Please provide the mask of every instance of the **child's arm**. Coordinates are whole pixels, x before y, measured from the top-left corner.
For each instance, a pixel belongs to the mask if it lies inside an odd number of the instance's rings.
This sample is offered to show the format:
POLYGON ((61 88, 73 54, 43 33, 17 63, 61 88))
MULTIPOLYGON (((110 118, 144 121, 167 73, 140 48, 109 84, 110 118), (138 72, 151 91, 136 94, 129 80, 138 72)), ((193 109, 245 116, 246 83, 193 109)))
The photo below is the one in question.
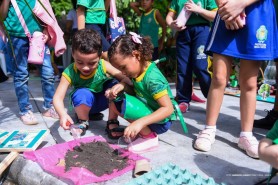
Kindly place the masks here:
POLYGON ((69 121, 72 125, 73 124, 73 120, 71 118, 67 113, 65 109, 64 102, 63 102, 68 88, 70 84, 67 79, 63 76, 62 76, 59 84, 54 95, 53 100, 53 104, 55 108, 55 109, 59 115, 60 119, 60 126, 64 128, 65 129, 69 129, 69 125, 65 124, 69 121))
POLYGON ((273 145, 272 141, 270 139, 266 138, 265 138, 261 140, 259 144, 259 158, 264 161, 268 163, 275 168, 278 169, 278 145, 273 145))
MULTIPOLYGON (((105 0, 105 7, 106 13, 108 11, 110 6, 110 1, 112 0, 105 0)), ((115 0, 115 1, 116 1, 117 0, 115 0)))
POLYGON ((160 40, 159 45, 159 50, 160 52, 163 48, 163 44, 166 36, 166 31, 167 27, 166 22, 159 11, 160 10, 156 10, 155 15, 156 19, 161 27, 162 27, 162 35, 160 39, 158 40, 160 40))
POLYGON ((189 0, 185 5, 185 7, 187 10, 202 16, 204 18, 211 22, 213 21, 216 15, 216 10, 214 11, 213 9, 212 11, 208 10, 205 9, 200 6, 199 6, 196 4, 191 0, 189 0))
POLYGON ((186 28, 185 26, 181 27, 178 27, 176 23, 177 21, 175 20, 176 16, 176 13, 172 11, 169 11, 166 17, 166 22, 169 27, 175 30, 180 31, 185 29, 186 28))
POLYGON ((85 7, 83 6, 78 6, 76 12, 77 10, 77 18, 78 30, 86 28, 85 27, 85 7))
POLYGON ((117 79, 120 83, 112 87, 109 92, 106 93, 107 97, 111 99, 116 98, 118 94, 119 93, 124 90, 125 91, 130 94, 134 94, 134 92, 132 88, 129 86, 133 86, 133 85, 130 79, 124 75, 123 76, 122 72, 117 69, 110 64, 109 62, 105 61, 106 69, 108 75, 111 76, 112 76, 117 79))
POLYGON ((10 0, 2 0, 1 6, 0 7, 1 17, 4 21, 5 20, 7 15, 10 3, 10 0))
POLYGON ((160 106, 160 108, 155 111, 151 114, 147 116, 141 118, 133 122, 126 128, 124 133, 124 137, 133 138, 145 127, 151 124, 156 123, 170 116, 173 112, 174 111, 172 103, 168 95, 165 95, 160 98, 157 101, 160 106))
POLYGON ((130 2, 130 6, 135 12, 139 17, 140 15, 141 17, 142 13, 139 8, 140 7, 140 3, 138 2, 130 2))
POLYGON ((250 5, 260 0, 216 0, 217 4, 218 4, 219 8, 218 12, 222 20, 227 21, 232 21, 242 13, 243 13, 245 8, 250 5))

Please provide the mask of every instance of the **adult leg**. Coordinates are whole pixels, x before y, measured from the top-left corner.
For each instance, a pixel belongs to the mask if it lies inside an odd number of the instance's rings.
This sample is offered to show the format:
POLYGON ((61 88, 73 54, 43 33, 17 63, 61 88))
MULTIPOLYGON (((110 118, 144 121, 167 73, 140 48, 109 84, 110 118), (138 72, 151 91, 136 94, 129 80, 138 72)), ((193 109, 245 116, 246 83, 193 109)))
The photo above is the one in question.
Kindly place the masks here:
POLYGON ((15 91, 18 101, 18 103, 20 111, 19 114, 21 115, 21 119, 24 124, 31 125, 39 123, 33 114, 33 108, 30 102, 29 103, 28 82, 29 78, 27 57, 29 49, 29 42, 28 38, 24 38, 12 37, 11 35, 10 40, 12 43, 14 55, 13 55, 12 50, 12 49, 9 44, 8 51, 10 56, 16 56, 13 63, 13 67, 14 71, 13 70, 14 82, 15 91))
POLYGON ((216 122, 218 118, 223 99, 224 95, 224 91, 229 79, 230 71, 232 60, 232 58, 230 57, 225 56, 217 54, 214 54, 213 57, 214 61, 213 70, 213 75, 211 85, 209 90, 207 102, 206 125, 205 129, 200 132, 194 144, 194 148, 195 148, 202 151, 208 151, 211 149, 211 145, 213 144, 215 140, 216 126, 216 122))
POLYGON ((254 158, 258 158, 258 142, 256 138, 252 136, 253 123, 256 106, 257 83, 257 77, 260 65, 260 62, 247 60, 241 60, 240 69, 240 75, 239 80, 241 93, 240 98, 240 104, 241 126, 241 131, 240 138, 238 144, 238 146, 246 151, 249 156, 254 158))
POLYGON ((53 68, 51 64, 51 57, 49 48, 46 46, 43 64, 38 66, 41 74, 41 78, 42 90, 44 101, 43 108, 46 110, 50 109, 53 105, 52 103, 54 94, 55 93, 54 80, 54 72, 53 68))
MULTIPOLYGON (((14 63, 14 74, 13 72, 14 79, 14 83, 15 91, 18 101, 18 103, 20 111, 20 115, 24 115, 25 114, 29 111, 33 111, 32 105, 29 101, 28 86, 29 75, 28 70, 28 66, 27 57, 29 49, 29 43, 28 38, 22 38, 14 37, 10 36, 11 40, 15 57, 16 57, 14 63)), ((9 50, 10 56, 14 56, 12 54, 12 49, 8 46, 9 50)))

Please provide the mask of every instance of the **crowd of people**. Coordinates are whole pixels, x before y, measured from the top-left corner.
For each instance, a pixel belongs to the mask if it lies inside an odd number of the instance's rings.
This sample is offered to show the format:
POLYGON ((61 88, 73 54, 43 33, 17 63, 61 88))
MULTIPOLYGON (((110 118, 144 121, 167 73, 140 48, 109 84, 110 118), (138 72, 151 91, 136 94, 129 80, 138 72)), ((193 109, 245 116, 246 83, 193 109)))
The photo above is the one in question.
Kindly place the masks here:
MULTIPOLYGON (((98 0, 94 1, 82 0, 72 1, 73 9, 68 13, 65 35, 66 42, 70 42, 70 47, 74 61, 65 67, 57 89, 54 88, 54 73, 51 61, 49 46, 46 45, 43 64, 38 66, 40 72, 44 102, 43 107, 45 111, 43 115, 60 120, 60 126, 68 130, 73 123, 79 126, 81 135, 84 135, 89 126, 90 115, 98 113, 108 108, 109 114, 105 129, 110 139, 117 139, 123 136, 130 143, 128 150, 138 153, 144 152, 159 146, 158 135, 167 132, 176 119, 179 112, 186 113, 189 109, 193 94, 192 77, 194 73, 199 82, 203 95, 207 98, 206 117, 204 129, 200 131, 193 145, 195 149, 206 152, 210 150, 214 142, 217 129, 216 125, 223 100, 225 87, 228 83, 234 58, 240 59, 240 73, 239 83, 241 92, 240 101, 241 131, 239 135, 238 147, 246 152, 249 157, 262 159, 278 169, 277 147, 278 123, 278 98, 276 98, 273 110, 269 111, 266 117, 260 120, 254 120, 256 105, 257 79, 261 61, 274 60, 278 58, 278 40, 277 19, 275 11, 277 7, 276 1, 268 0, 249 0, 243 1, 225 0, 174 0, 170 2, 168 13, 165 20, 158 9, 153 8, 154 0, 146 0, 130 3, 130 7, 141 17, 139 34, 132 32, 119 36, 113 43, 109 43, 103 30, 110 1, 98 0), (153 61, 159 58, 159 54, 162 49, 166 34, 167 25, 176 32, 177 79, 176 84, 177 93, 174 97, 166 79, 153 61), (64 99, 69 86, 74 87, 69 96, 78 120, 76 123, 65 110, 64 99), (260 143, 252 134, 253 126, 261 128, 272 129, 260 143), (183 8, 191 14, 185 25, 179 25, 176 20, 183 8), (121 126, 118 120, 118 115, 131 123, 126 127, 121 126), (208 69, 208 55, 213 58, 213 75, 208 69), (162 37, 158 38, 158 27, 162 28, 162 37)), ((15 91, 18 101, 20 118, 24 124, 30 125, 38 123, 29 100, 28 89, 28 60, 29 40, 21 25, 15 9, 9 0, 1 2, 0 10, 12 47, 7 47, 10 56, 14 56, 12 64, 15 91)), ((45 32, 23 0, 16 0, 31 35, 36 31, 45 32)), ((36 0, 29 0, 30 7, 34 7, 36 0)))

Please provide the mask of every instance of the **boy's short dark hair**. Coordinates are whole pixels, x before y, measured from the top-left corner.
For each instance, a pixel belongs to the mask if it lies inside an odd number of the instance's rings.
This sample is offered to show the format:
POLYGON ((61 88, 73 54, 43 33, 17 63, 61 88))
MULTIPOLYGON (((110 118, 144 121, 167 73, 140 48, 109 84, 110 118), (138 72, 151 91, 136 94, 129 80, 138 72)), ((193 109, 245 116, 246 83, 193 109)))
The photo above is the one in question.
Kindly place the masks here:
POLYGON ((98 53, 99 56, 101 56, 102 50, 102 44, 101 37, 98 32, 95 31, 91 29, 80 29, 82 30, 78 30, 74 35, 72 39, 72 52, 78 51, 82 53, 87 54, 98 53))

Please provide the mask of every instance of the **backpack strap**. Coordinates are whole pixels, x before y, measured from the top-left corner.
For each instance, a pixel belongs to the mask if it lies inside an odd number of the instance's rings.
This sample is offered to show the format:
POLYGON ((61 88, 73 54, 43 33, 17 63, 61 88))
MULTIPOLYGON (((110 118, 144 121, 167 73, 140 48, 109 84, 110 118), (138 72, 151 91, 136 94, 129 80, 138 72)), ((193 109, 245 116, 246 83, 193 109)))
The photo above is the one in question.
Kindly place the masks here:
POLYGON ((116 4, 115 0, 111 0, 110 3, 110 18, 113 18, 114 20, 115 27, 118 28, 119 26, 118 18, 117 17, 117 13, 116 4))

